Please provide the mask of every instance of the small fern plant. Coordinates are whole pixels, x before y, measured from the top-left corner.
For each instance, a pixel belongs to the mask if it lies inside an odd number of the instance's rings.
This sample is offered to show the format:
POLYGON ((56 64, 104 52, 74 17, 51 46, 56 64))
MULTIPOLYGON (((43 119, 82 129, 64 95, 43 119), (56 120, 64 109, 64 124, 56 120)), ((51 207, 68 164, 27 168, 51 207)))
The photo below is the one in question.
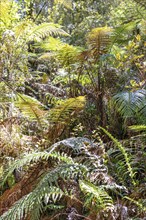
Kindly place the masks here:
MULTIPOLYGON (((55 208, 55 214, 57 211, 57 207, 68 208, 63 206, 68 203, 67 201, 74 198, 73 202, 74 201, 79 201, 79 203, 84 205, 90 212, 90 206, 94 206, 93 207, 96 213, 103 209, 106 211, 110 208, 113 208, 113 201, 111 197, 106 190, 104 182, 103 177, 105 177, 105 184, 107 181, 107 170, 102 162, 102 158, 90 152, 90 148, 94 148, 94 144, 85 138, 70 138, 59 142, 55 144, 48 150, 44 152, 34 152, 24 156, 20 159, 15 161, 10 167, 6 173, 3 184, 7 181, 8 177, 12 175, 15 170, 21 169, 25 167, 26 171, 30 166, 33 170, 33 166, 39 164, 45 164, 45 169, 39 170, 36 172, 41 172, 41 174, 35 181, 33 189, 27 194, 26 193, 19 199, 16 198, 16 202, 10 207, 6 207, 9 209, 0 218, 2 220, 10 220, 8 219, 18 220, 25 219, 29 216, 30 219, 39 220, 42 214, 46 210, 53 215, 51 206, 55 208), (76 193, 73 193, 71 188, 67 187, 72 183, 77 187, 75 191, 80 191, 83 195, 83 197, 78 197, 76 193), (64 151, 68 153, 64 155, 64 151), (104 184, 102 188, 101 182, 104 184), (99 181, 101 186, 100 187, 98 181, 99 181)), ((9 199, 4 197, 3 202, 4 204, 4 200, 8 200, 9 199)), ((22 190, 17 187, 17 191, 22 190)), ((12 191, 13 195, 14 193, 13 189, 12 191)), ((76 202, 73 203, 75 206, 76 202)))
POLYGON ((122 171, 120 173, 122 174, 123 172, 124 175, 128 173, 129 176, 131 180, 133 185, 136 185, 135 177, 135 173, 132 167, 132 159, 130 155, 126 150, 124 146, 121 146, 123 145, 106 130, 107 129, 102 128, 101 129, 113 142, 119 150, 119 152, 120 150, 119 155, 118 170, 122 171))

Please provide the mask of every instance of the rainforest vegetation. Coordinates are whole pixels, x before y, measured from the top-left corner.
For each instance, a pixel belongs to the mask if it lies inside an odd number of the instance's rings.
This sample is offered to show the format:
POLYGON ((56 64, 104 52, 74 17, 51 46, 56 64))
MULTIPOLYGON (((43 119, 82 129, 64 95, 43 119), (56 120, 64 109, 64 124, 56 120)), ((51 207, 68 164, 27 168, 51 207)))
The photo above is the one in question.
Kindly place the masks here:
POLYGON ((142 220, 146 219, 146 72, 146 0, 0 0, 0 7, 0 220, 142 220))

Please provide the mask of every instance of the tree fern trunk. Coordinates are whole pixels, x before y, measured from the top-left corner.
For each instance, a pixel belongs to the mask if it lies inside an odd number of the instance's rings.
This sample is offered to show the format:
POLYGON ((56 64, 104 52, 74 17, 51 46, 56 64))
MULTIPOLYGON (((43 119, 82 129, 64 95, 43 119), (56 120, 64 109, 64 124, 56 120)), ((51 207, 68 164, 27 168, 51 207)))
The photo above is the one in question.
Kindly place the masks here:
POLYGON ((97 90, 98 88, 97 93, 97 94, 96 98, 97 96, 96 105, 97 109, 97 113, 99 116, 99 125, 103 127, 105 126, 106 122, 106 116, 104 110, 104 99, 103 101, 104 95, 104 83, 102 78, 102 74, 101 70, 99 70, 98 75, 98 81, 97 90))

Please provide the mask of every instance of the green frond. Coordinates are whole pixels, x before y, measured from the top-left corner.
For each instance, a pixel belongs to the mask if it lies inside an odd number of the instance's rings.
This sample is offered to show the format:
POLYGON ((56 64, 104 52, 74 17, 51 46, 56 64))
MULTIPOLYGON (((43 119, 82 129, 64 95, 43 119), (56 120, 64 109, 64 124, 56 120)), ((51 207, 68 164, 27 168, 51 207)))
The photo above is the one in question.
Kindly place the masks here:
POLYGON ((56 92, 54 91, 53 95, 51 92, 49 92, 46 94, 46 98, 48 103, 48 105, 53 106, 55 106, 62 102, 64 100, 60 97, 58 97, 56 92))
POLYGON ((58 147, 54 145, 53 145, 49 152, 34 152, 26 155, 22 158, 17 160, 14 161, 16 162, 13 162, 5 173, 5 176, 1 184, 3 185, 5 183, 9 176, 11 176, 15 169, 17 170, 25 166, 27 166, 32 163, 35 163, 41 160, 46 160, 46 161, 50 158, 51 160, 51 158, 55 160, 60 161, 67 163, 73 163, 73 160, 68 156, 62 153, 61 155, 59 152, 52 152, 58 147))
POLYGON ((135 20, 137 21, 132 21, 125 24, 121 24, 120 26, 115 28, 112 34, 111 41, 112 39, 113 44, 118 43, 116 44, 120 45, 124 43, 128 43, 127 42, 133 39, 133 34, 132 34, 135 29, 136 29, 137 25, 138 24, 140 20, 135 20))
POLYGON ((57 38, 50 37, 48 38, 44 41, 34 45, 36 46, 34 47, 40 48, 47 51, 49 50, 53 51, 57 51, 60 50, 65 43, 61 42, 61 40, 57 38))
POLYGON ((146 125, 146 95, 145 97, 142 102, 141 102, 139 107, 138 114, 140 117, 139 124, 141 124, 141 123, 146 125))
POLYGON ((124 199, 125 199, 136 205, 138 208, 144 212, 146 212, 146 205, 145 207, 146 200, 141 199, 143 200, 139 199, 138 201, 134 199, 127 196, 125 196, 124 199))
MULTIPOLYGON (((111 149, 107 151, 108 155, 113 166, 111 169, 111 174, 113 170, 114 172, 114 178, 119 182, 122 184, 127 186, 127 184, 129 184, 131 180, 129 178, 129 172, 127 168, 127 164, 126 164, 124 155, 123 154, 120 150, 116 149, 111 149)), ((132 169, 133 175, 135 176, 138 171, 138 169, 135 169, 134 164, 133 164, 135 157, 134 159, 134 155, 133 157, 129 151, 128 158, 129 161, 128 162, 130 165, 132 169)), ((129 150, 128 148, 127 152, 129 150)))
MULTIPOLYGON (((61 197, 67 194, 66 189, 64 193, 59 187, 58 180, 62 179, 65 181, 71 181, 77 179, 81 179, 88 178, 89 180, 89 175, 94 176, 98 171, 99 175, 103 172, 107 172, 103 168, 100 163, 100 158, 93 154, 89 153, 88 149, 91 145, 92 148, 95 145, 86 138, 71 138, 61 141, 53 145, 45 152, 36 152, 25 155, 22 159, 14 161, 8 170, 5 177, 5 182, 15 169, 17 170, 21 167, 22 169, 25 165, 25 168, 31 164, 40 162, 42 160, 47 160, 45 161, 51 160, 55 161, 55 166, 44 172, 39 181, 36 185, 33 191, 16 202, 7 212, 2 215, 1 220, 8 220, 13 218, 14 220, 18 220, 30 213, 31 219, 40 219, 40 215, 44 209, 51 210, 50 203, 56 205, 56 201, 57 203, 61 197), (74 151, 76 156, 81 154, 86 156, 83 160, 86 158, 86 162, 79 160, 81 162, 79 163, 63 153, 59 153, 58 151, 63 152, 68 152, 67 147, 73 151, 74 151), (90 159, 93 163, 87 163, 90 159), (66 150, 63 148, 66 147, 66 150)), ((105 202, 104 197, 105 193, 102 193, 101 198, 103 198, 103 203, 105 202)), ((94 181, 93 177, 91 181, 94 181)), ((100 191, 104 191, 103 189, 100 191)), ((107 197, 106 200, 107 203, 107 197)))
POLYGON ((92 29, 90 33, 88 34, 87 39, 87 43, 89 46, 89 50, 90 48, 92 52, 97 55, 101 55, 106 53, 111 42, 111 39, 110 38, 113 31, 110 27, 102 27, 98 28, 92 29))
POLYGON ((83 109, 86 101, 84 96, 80 96, 76 98, 70 98, 64 101, 58 106, 57 106, 50 110, 48 117, 49 121, 53 123, 61 123, 65 124, 66 122, 70 121, 72 115, 76 114, 77 113, 83 109))
POLYGON ((59 44, 59 40, 57 38, 56 40, 52 37, 52 38, 49 36, 68 36, 70 35, 62 29, 60 28, 62 27, 57 24, 49 23, 42 23, 39 25, 34 24, 32 21, 28 20, 24 20, 24 21, 18 23, 18 24, 14 29, 16 37, 19 38, 20 36, 24 38, 24 35, 26 40, 26 41, 30 41, 34 40, 35 41, 40 42, 40 46, 45 47, 46 47, 46 44, 50 44, 54 42, 54 46, 57 41, 59 44), (47 38, 45 37, 50 37, 48 41, 48 43, 42 43, 42 39, 47 38))
POLYGON ((23 94, 19 95, 21 94, 17 95, 15 102, 14 100, 14 105, 18 108, 19 108, 23 115, 28 117, 32 120, 40 122, 41 118, 42 120, 46 114, 46 111, 43 110, 43 105, 37 100, 36 99, 26 95, 23 94))
POLYGON ((60 49, 57 54, 57 57, 62 65, 66 67, 67 67, 71 64, 76 63, 74 62, 78 62, 78 57, 82 50, 82 48, 76 47, 71 45, 65 44, 60 48, 60 49))
POLYGON ((86 207, 91 208, 91 206, 94 206, 94 208, 96 211, 97 212, 100 210, 107 209, 113 207, 113 201, 111 197, 108 194, 101 186, 99 187, 98 187, 91 183, 86 181, 81 180, 79 183, 80 185, 81 191, 85 194, 86 200, 84 204, 86 207))
MULTIPOLYGON (((86 155, 86 160, 83 164, 83 165, 91 170, 95 170, 96 172, 97 166, 99 170, 100 170, 98 166, 99 164, 100 158, 93 154, 89 153, 86 146, 91 146, 93 149, 94 145, 93 142, 86 138, 80 137, 76 137, 78 138, 69 138, 58 142, 52 145, 47 151, 39 152, 34 152, 24 155, 19 159, 14 161, 6 171, 4 178, 3 183, 4 184, 8 177, 12 175, 12 174, 15 169, 17 170, 20 168, 28 166, 33 163, 36 163, 42 160, 48 161, 46 160, 51 159, 59 162, 63 162, 69 164, 74 164, 73 160, 70 155, 77 155, 75 156, 82 154, 86 155)), ((103 166, 99 165, 103 172, 104 172, 103 166)))
POLYGON ((61 164, 52 170, 49 170, 41 179, 37 185, 34 190, 27 195, 23 197, 15 203, 13 207, 10 208, 8 212, 4 213, 1 217, 1 220, 12 220, 10 219, 16 220, 20 220, 28 214, 30 213, 31 215, 31 219, 38 220, 40 219, 40 213, 42 212, 43 206, 43 201, 46 202, 46 206, 49 200, 50 201, 54 202, 58 201, 65 193, 57 186, 55 186, 59 178, 65 179, 68 180, 76 178, 79 175, 83 175, 86 171, 86 167, 82 165, 78 165, 77 163, 75 164, 61 164))
POLYGON ((133 126, 129 126, 128 128, 133 131, 137 131, 135 132, 140 131, 146 131, 146 125, 131 125, 133 126))
POLYGON ((121 92, 115 95, 113 98, 114 103, 115 107, 117 110, 124 118, 132 117, 136 118, 134 117, 138 114, 143 114, 143 110, 141 109, 145 108, 145 104, 144 106, 146 94, 146 90, 142 89, 144 90, 129 91, 121 92))
POLYGON ((32 40, 39 41, 37 42, 42 41, 40 40, 49 36, 69 36, 69 34, 68 34, 62 29, 61 29, 59 25, 51 23, 42 23, 42 24, 35 26, 30 30, 28 36, 27 34, 27 39, 31 41, 32 40))
POLYGON ((64 194, 64 193, 60 188, 53 186, 49 186, 48 181, 44 182, 46 183, 43 182, 41 186, 39 184, 33 191, 27 195, 23 197, 14 204, 7 212, 2 215, 0 219, 3 220, 12 220, 10 219, 17 220, 21 220, 22 218, 26 218, 29 213, 31 218, 33 220, 38 220, 40 219, 40 215, 43 209, 43 202, 49 203, 48 202, 49 200, 53 202, 56 202, 56 200, 58 201, 64 194))
MULTIPOLYGON (((134 175, 134 180, 137 186, 139 184, 138 181, 139 177, 138 179, 137 177, 146 175, 145 174, 146 167, 145 160, 145 156, 146 156, 143 150, 145 147, 146 139, 145 134, 140 134, 125 140, 121 140, 120 142, 125 149, 127 153, 129 159, 129 163, 132 169, 132 171, 134 175)), ((114 142, 112 144, 113 146, 110 145, 110 147, 107 153, 109 157, 109 163, 108 167, 109 169, 109 173, 119 182, 123 185, 129 187, 129 183, 131 187, 131 178, 129 178, 129 172, 126 165, 125 158, 122 152, 118 149, 114 142)))
POLYGON ((118 148, 122 154, 124 159, 121 163, 123 163, 120 165, 128 167, 127 168, 127 172, 128 172, 134 186, 136 184, 135 179, 134 181, 135 173, 132 168, 130 161, 131 160, 130 155, 129 156, 126 150, 119 141, 115 138, 105 129, 101 127, 99 128, 111 139, 118 148))
POLYGON ((14 27, 15 35, 17 39, 21 36, 24 37, 25 35, 26 33, 27 35, 28 31, 30 31, 34 25, 34 23, 32 21, 28 20, 23 20, 20 22, 14 27))

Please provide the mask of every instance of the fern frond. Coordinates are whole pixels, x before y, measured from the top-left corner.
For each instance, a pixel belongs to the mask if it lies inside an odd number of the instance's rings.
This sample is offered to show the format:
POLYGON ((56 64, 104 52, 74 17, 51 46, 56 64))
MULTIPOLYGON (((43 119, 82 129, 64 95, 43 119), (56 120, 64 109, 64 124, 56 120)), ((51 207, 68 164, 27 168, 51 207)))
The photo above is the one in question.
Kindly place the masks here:
POLYGON ((136 183, 134 179, 135 175, 135 174, 132 168, 130 161, 130 157, 125 149, 119 141, 115 138, 105 129, 101 127, 99 128, 112 140, 119 149, 121 152, 124 158, 125 162, 123 165, 123 167, 125 163, 126 164, 128 173, 129 173, 129 175, 131 178, 133 185, 137 184, 136 183))
POLYGON ((128 43, 127 42, 133 39, 133 34, 132 34, 135 29, 136 29, 137 25, 138 24, 140 20, 135 20, 137 21, 128 22, 127 24, 123 24, 118 27, 115 28, 111 37, 111 39, 114 45, 116 42, 119 46, 120 45, 124 43, 128 43))
POLYGON ((88 34, 87 38, 87 42, 89 46, 89 50, 90 48, 92 52, 93 50, 93 54, 96 55, 101 55, 106 53, 108 49, 109 44, 110 46, 111 41, 110 37, 112 32, 112 29, 108 27, 100 27, 102 28, 97 28, 90 30, 92 31, 88 34))
POLYGON ((44 117, 46 115, 46 111, 45 111, 42 109, 43 105, 37 100, 36 99, 26 95, 23 94, 19 95, 21 94, 17 95, 16 100, 17 101, 14 101, 15 106, 18 108, 19 108, 23 115, 27 116, 28 117, 32 120, 34 120, 40 122, 44 117))
POLYGON ((46 160, 46 162, 49 158, 56 159, 58 161, 62 161, 66 163, 73 163, 73 160, 68 156, 64 154, 60 154, 59 152, 52 152, 58 147, 54 145, 53 145, 49 152, 34 152, 26 155, 22 158, 14 161, 5 173, 6 173, 4 179, 2 183, 2 186, 5 183, 9 176, 11 176, 15 169, 18 170, 23 167, 26 166, 27 166, 32 163, 35 163, 41 160, 46 160))
POLYGON ((47 183, 42 185, 42 190, 39 186, 33 191, 27 195, 23 197, 14 204, 7 212, 2 215, 0 219, 3 220, 11 220, 9 219, 17 220, 21 220, 22 218, 26 218, 28 214, 30 215, 32 220, 39 220, 40 218, 41 211, 43 210, 43 199, 45 203, 46 202, 49 200, 54 201, 59 200, 64 194, 64 193, 60 188, 52 186, 49 187, 48 183, 46 182, 47 183))
POLYGON ((63 66, 67 67, 71 64, 76 63, 74 62, 78 62, 78 57, 82 50, 82 48, 76 47, 71 45, 65 44, 60 48, 60 49, 57 54, 57 57, 60 62, 63 66))
POLYGON ((137 113, 143 114, 140 112, 143 107, 141 106, 144 106, 146 94, 146 90, 142 89, 144 90, 130 91, 123 92, 116 94, 113 98, 114 104, 119 113, 125 118, 131 117, 135 117, 137 113))
POLYGON ((133 125, 128 127, 129 129, 137 132, 138 131, 146 131, 146 125, 133 125))
POLYGON ((25 33, 27 36, 28 31, 30 31, 34 25, 34 23, 33 23, 29 20, 24 20, 20 22, 15 26, 15 28, 14 29, 16 38, 19 39, 20 36, 25 37, 25 33))
POLYGON ((4 177, 3 184, 4 184, 8 177, 12 175, 12 174, 15 169, 17 170, 25 166, 29 166, 30 164, 39 162, 39 161, 43 160, 47 161, 48 159, 52 159, 57 161, 59 162, 63 162, 69 164, 74 164, 73 159, 68 155, 77 155, 75 156, 82 154, 86 155, 86 161, 82 164, 86 167, 91 171, 91 170, 95 170, 96 173, 98 168, 99 171, 102 170, 102 172, 106 172, 106 171, 100 163, 100 158, 93 154, 89 153, 86 146, 90 146, 92 149, 94 146, 93 142, 86 138, 80 137, 76 137, 78 138, 69 138, 58 142, 52 145, 47 151, 39 152, 33 152, 28 154, 28 153, 21 158, 13 162, 8 169, 4 177), (65 152, 67 153, 65 155, 64 151, 65 152))
POLYGON ((54 169, 50 171, 50 170, 42 177, 40 181, 32 192, 18 200, 10 210, 1 216, 1 220, 11 220, 11 219, 15 220, 19 220, 24 217, 26 217, 30 212, 32 220, 34 215, 36 220, 40 219, 40 213, 42 212, 43 206, 42 204, 44 200, 45 201, 50 200, 55 201, 61 198, 65 193, 57 186, 55 186, 59 178, 66 179, 66 180, 71 179, 73 179, 80 175, 84 175, 85 174, 87 170, 85 166, 76 164, 72 164, 62 164, 54 169))
POLYGON ((27 34, 27 39, 31 41, 32 40, 39 41, 37 42, 42 41, 40 40, 49 36, 69 36, 69 34, 68 34, 62 29, 61 29, 59 25, 51 23, 43 23, 39 25, 34 27, 30 30, 28 36, 27 34))
MULTIPOLYGON (((27 42, 32 41, 36 41, 41 43, 43 47, 47 44, 43 43, 42 42, 42 38, 44 41, 44 38, 52 36, 69 36, 69 34, 62 29, 58 24, 48 23, 43 23, 39 25, 34 24, 33 22, 29 20, 25 20, 17 24, 17 25, 14 29, 17 39, 19 39, 20 36, 24 38, 27 42)), ((52 39, 48 41, 54 42, 53 41, 53 39, 55 38, 49 38, 52 39)), ((57 38, 56 40, 57 41, 57 38)))
MULTIPOLYGON (((114 169, 114 176, 117 181, 124 185, 130 184, 131 180, 129 180, 129 172, 127 168, 127 163, 126 165, 125 159, 122 153, 120 152, 122 151, 119 151, 115 149, 115 150, 110 151, 110 150, 107 152, 110 159, 110 161, 114 166, 112 168, 113 171, 114 169)), ((128 157, 130 166, 132 167, 133 174, 135 175, 136 174, 138 170, 133 167, 134 156, 133 158, 129 153, 128 157)))
POLYGON ((57 51, 61 49, 64 44, 65 43, 61 42, 61 40, 56 38, 50 37, 48 38, 44 41, 37 44, 35 44, 35 47, 43 49, 44 50, 48 50, 46 51, 50 50, 53 51, 57 51))
POLYGON ((69 98, 69 99, 62 102, 59 106, 55 107, 54 108, 50 110, 48 118, 50 122, 55 123, 60 123, 64 124, 68 122, 71 118, 71 116, 83 109, 85 104, 85 98, 84 96, 80 96, 76 98, 69 98))
POLYGON ((79 183, 82 191, 85 195, 86 196, 86 200, 84 204, 86 207, 91 208, 93 205, 97 213, 100 210, 107 209, 113 207, 113 201, 112 199, 105 190, 101 187, 97 187, 93 184, 89 182, 81 180, 79 183))
POLYGON ((144 204, 142 202, 140 198, 139 201, 136 200, 127 196, 125 196, 124 199, 128 200, 132 203, 136 205, 141 211, 146 212, 146 210, 145 201, 144 204))

